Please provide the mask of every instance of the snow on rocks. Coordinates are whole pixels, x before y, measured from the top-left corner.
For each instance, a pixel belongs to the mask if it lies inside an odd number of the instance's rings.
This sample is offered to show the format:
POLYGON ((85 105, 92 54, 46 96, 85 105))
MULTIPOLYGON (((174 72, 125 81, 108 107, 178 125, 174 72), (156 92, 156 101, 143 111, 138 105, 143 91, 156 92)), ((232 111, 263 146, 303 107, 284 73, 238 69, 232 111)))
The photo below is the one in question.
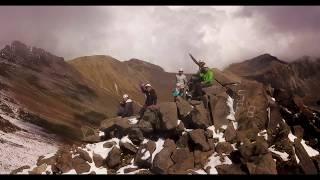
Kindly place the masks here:
POLYGON ((221 132, 220 133, 218 129, 216 133, 215 128, 215 126, 213 125, 207 128, 207 129, 212 131, 213 135, 212 137, 215 138, 219 139, 218 140, 218 142, 226 142, 225 138, 223 137, 224 135, 225 134, 221 132))
POLYGON ((128 119, 129 123, 129 124, 134 125, 132 124, 137 124, 139 120, 136 118, 130 118, 128 119))
POLYGON ((233 100, 230 96, 228 96, 227 101, 227 106, 229 107, 230 113, 227 117, 227 119, 235 121, 235 112, 233 106, 234 102, 234 98, 233 100))
POLYGON ((265 140, 268 140, 268 136, 267 131, 266 129, 263 130, 258 133, 258 136, 263 136, 265 140))
POLYGON ((159 138, 156 142, 156 149, 155 150, 152 154, 151 162, 153 162, 155 155, 159 153, 163 148, 164 143, 165 141, 163 139, 159 138))
POLYGON ((220 157, 216 152, 209 157, 209 161, 205 166, 204 168, 207 169, 209 167, 210 167, 209 174, 218 174, 218 173, 215 167, 219 165, 225 164, 230 165, 232 164, 231 160, 226 156, 220 157))
POLYGON ((269 151, 270 151, 278 155, 282 158, 283 161, 288 161, 289 154, 285 153, 287 152, 282 152, 275 150, 275 146, 274 145, 272 146, 269 148, 268 147, 269 151))
MULTIPOLYGON (((144 148, 145 151, 141 153, 143 153, 143 156, 140 158, 143 160, 148 160, 146 159, 150 158, 150 152, 145 150, 144 148)), ((142 149, 142 151, 143 151, 143 150, 142 149)))
POLYGON ((177 122, 177 126, 180 124, 181 120, 178 120, 177 122))
POLYGON ((100 136, 105 136, 105 133, 101 131, 99 131, 99 136, 102 137, 100 136))
MULTIPOLYGON (((319 152, 306 144, 305 139, 304 141, 302 138, 301 143, 306 151, 307 151, 308 155, 311 157, 319 155, 319 152)), ((294 141, 297 137, 290 132, 288 135, 289 140, 292 142, 294 142, 294 141)))

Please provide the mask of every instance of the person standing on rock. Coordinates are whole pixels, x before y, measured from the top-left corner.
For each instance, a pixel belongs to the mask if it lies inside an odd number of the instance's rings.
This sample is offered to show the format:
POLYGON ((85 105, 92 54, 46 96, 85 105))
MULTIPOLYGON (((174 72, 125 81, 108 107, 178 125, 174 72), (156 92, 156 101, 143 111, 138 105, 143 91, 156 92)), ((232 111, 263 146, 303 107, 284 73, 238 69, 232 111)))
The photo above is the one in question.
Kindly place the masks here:
POLYGON ((205 92, 204 89, 209 87, 213 85, 214 76, 213 71, 209 68, 205 66, 205 62, 200 60, 198 61, 190 54, 189 54, 192 60, 198 65, 199 69, 197 73, 193 75, 192 75, 190 83, 188 84, 189 88, 191 91, 191 95, 193 100, 201 100, 203 103, 206 109, 208 109, 208 100, 205 92))
POLYGON ((179 84, 179 87, 182 91, 184 96, 186 94, 186 92, 185 94, 186 88, 184 87, 186 87, 188 80, 187 82, 187 78, 185 74, 184 73, 182 68, 180 68, 178 74, 176 74, 176 84, 179 84))
POLYGON ((157 104, 157 96, 156 91, 152 88, 151 84, 147 83, 148 84, 142 84, 140 87, 142 92, 145 94, 146 98, 145 103, 141 109, 139 115, 141 115, 137 118, 140 119, 143 117, 144 113, 146 110, 148 108, 157 104))
POLYGON ((123 117, 121 118, 125 117, 129 117, 133 115, 133 101, 129 98, 130 97, 126 94, 123 95, 123 99, 120 103, 120 105, 117 115, 123 117))

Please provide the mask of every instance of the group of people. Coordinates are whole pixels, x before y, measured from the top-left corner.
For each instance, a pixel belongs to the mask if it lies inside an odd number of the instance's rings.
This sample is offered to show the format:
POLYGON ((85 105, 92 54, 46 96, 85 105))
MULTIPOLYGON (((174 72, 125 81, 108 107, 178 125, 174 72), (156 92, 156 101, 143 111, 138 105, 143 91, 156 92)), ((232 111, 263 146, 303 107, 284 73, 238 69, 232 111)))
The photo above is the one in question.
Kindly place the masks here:
MULTIPOLYGON (((197 73, 191 76, 190 80, 188 81, 186 76, 183 71, 183 68, 179 69, 178 74, 176 74, 176 86, 172 93, 174 100, 179 96, 187 100, 204 100, 205 93, 202 89, 212 86, 214 78, 213 72, 210 68, 206 67, 204 61, 198 61, 190 55, 193 61, 198 65, 199 69, 197 73)), ((136 119, 141 119, 143 116, 145 111, 149 108, 155 107, 157 103, 157 95, 155 90, 150 83, 144 83, 140 85, 141 92, 145 94, 145 102, 139 113, 139 117, 136 119)), ((117 115, 123 117, 129 117, 133 115, 133 102, 127 94, 123 94, 123 99, 120 103, 120 106, 117 115)))

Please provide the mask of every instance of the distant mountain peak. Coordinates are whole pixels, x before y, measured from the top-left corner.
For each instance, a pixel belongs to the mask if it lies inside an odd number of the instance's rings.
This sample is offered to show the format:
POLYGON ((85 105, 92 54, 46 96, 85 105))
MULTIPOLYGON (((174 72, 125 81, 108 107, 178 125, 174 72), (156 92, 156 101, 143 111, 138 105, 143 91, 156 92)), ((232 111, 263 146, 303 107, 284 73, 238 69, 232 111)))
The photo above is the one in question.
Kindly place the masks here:
POLYGON ((288 64, 287 63, 281 60, 280 61, 277 57, 270 55, 272 54, 267 53, 263 54, 251 59, 252 60, 248 60, 252 62, 253 61, 259 63, 264 63, 262 64, 266 63, 277 62, 284 64, 288 64))

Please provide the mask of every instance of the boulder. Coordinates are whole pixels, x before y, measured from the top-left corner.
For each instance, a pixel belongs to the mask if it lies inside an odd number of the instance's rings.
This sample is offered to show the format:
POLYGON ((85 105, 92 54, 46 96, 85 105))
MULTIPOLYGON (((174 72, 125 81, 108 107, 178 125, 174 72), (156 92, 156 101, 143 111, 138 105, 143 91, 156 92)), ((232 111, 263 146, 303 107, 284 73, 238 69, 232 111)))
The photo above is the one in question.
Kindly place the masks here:
POLYGON ((274 133, 276 131, 278 124, 282 123, 282 120, 283 118, 280 112, 280 108, 281 109, 277 103, 272 100, 271 101, 271 97, 268 97, 269 103, 270 113, 270 117, 267 128, 271 133, 274 133))
POLYGON ((71 153, 67 150, 62 150, 57 153, 57 158, 55 166, 63 173, 65 173, 71 170, 72 168, 72 157, 71 153))
POLYGON ((136 171, 137 170, 139 169, 137 168, 128 168, 124 169, 124 172, 125 174, 136 171))
POLYGON ((139 171, 135 174, 140 175, 152 175, 152 172, 150 170, 144 169, 139 171))
POLYGON ((179 126, 177 126, 175 131, 177 135, 180 135, 184 132, 185 128, 184 123, 181 121, 180 120, 178 125, 179 126))
POLYGON ((134 159, 134 164, 142 168, 150 168, 152 165, 152 158, 151 156, 154 151, 155 151, 156 147, 156 145, 154 141, 149 140, 147 143, 143 144, 141 144, 134 159))
POLYGON ((214 153, 214 150, 211 150, 207 152, 203 152, 199 150, 195 150, 193 153, 194 157, 194 161, 196 169, 197 168, 203 168, 206 164, 208 162, 208 158, 214 153))
POLYGON ((108 119, 102 121, 100 125, 100 129, 105 133, 106 138, 110 138, 115 137, 120 138, 128 134, 130 127, 131 129, 134 125, 129 123, 129 122, 128 118, 125 118, 118 117, 114 118, 108 119))
POLYGON ((304 134, 304 129, 299 125, 295 125, 297 126, 293 126, 294 131, 294 135, 298 138, 302 139, 304 134))
POLYGON ((227 118, 227 117, 230 113, 230 110, 227 104, 227 97, 221 96, 220 96, 214 101, 216 101, 214 106, 211 106, 212 110, 211 110, 213 114, 213 118, 214 122, 213 122, 216 128, 219 128, 224 125, 227 125, 229 121, 227 118))
POLYGON ((18 173, 23 171, 25 169, 30 169, 30 166, 26 165, 21 167, 20 167, 10 172, 12 173, 9 173, 14 175, 18 173))
POLYGON ((87 126, 83 126, 82 128, 81 126, 82 136, 83 134, 82 141, 89 143, 94 143, 99 142, 101 141, 101 137, 99 135, 99 130, 95 129, 92 128, 87 126))
MULTIPOLYGON (((142 118, 142 120, 146 121, 150 123, 152 128, 154 129, 152 130, 160 130, 161 128, 161 114, 159 110, 158 109, 154 109, 148 108, 147 109, 144 114, 142 118)), ((138 125, 142 131, 143 131, 141 127, 138 125)), ((149 130, 149 125, 147 126, 148 128, 149 130)), ((140 125, 140 122, 139 123, 140 125)))
POLYGON ((126 142, 121 142, 121 140, 119 144, 121 149, 123 152, 126 152, 130 154, 136 154, 138 149, 137 147, 130 143, 126 142))
POLYGON ((193 109, 192 105, 190 105, 188 101, 184 100, 183 98, 178 96, 176 101, 176 105, 178 109, 179 115, 181 118, 185 118, 191 111, 193 109))
POLYGON ((252 141, 256 140, 257 136, 257 135, 260 131, 258 127, 255 122, 251 119, 238 119, 238 128, 236 132, 236 141, 239 143, 244 142, 245 139, 248 139, 252 141))
POLYGON ((99 168, 105 164, 105 160, 101 157, 102 156, 93 152, 93 162, 94 162, 96 167, 99 168))
POLYGON ((315 156, 311 158, 313 161, 318 171, 319 174, 320 172, 320 155, 316 155, 318 156, 315 156))
POLYGON ((192 127, 193 129, 200 128, 204 129, 212 125, 211 120, 210 122, 209 114, 205 108, 203 104, 195 106, 195 107, 190 113, 191 119, 191 123, 193 127, 192 127))
POLYGON ((222 164, 224 165, 219 165, 215 166, 216 170, 217 170, 218 174, 227 175, 246 175, 246 173, 241 169, 240 165, 236 164, 226 165, 228 164, 222 164))
POLYGON ((184 134, 180 136, 176 144, 178 148, 185 148, 189 147, 189 137, 188 133, 184 133, 184 134))
POLYGON ((136 145, 141 145, 139 144, 143 141, 144 137, 142 131, 138 128, 131 128, 128 134, 129 139, 136 145))
POLYGON ((78 174, 89 172, 91 167, 86 161, 86 160, 83 159, 78 156, 78 157, 73 158, 72 161, 72 165, 75 170, 77 173, 78 174))
POLYGON ((152 167, 152 172, 156 173, 157 174, 168 174, 168 171, 169 169, 174 163, 171 158, 171 156, 174 150, 171 145, 170 146, 164 147, 159 153, 155 155, 152 167))
POLYGON ((239 127, 244 126, 240 130, 248 130, 251 129, 246 127, 250 122, 256 126, 259 131, 264 129, 268 124, 268 112, 266 111, 269 105, 266 92, 263 84, 255 81, 242 79, 241 83, 237 87, 240 98, 236 100, 235 105, 235 119, 237 119, 239 127), (246 125, 242 125, 242 123, 248 124, 246 125))
POLYGON ((29 171, 29 174, 40 174, 44 173, 47 167, 47 165, 45 164, 41 164, 41 165, 36 167, 31 171, 29 171))
POLYGON ((233 150, 233 149, 232 145, 228 142, 220 142, 216 145, 215 150, 218 154, 224 154, 222 153, 226 154, 230 154, 233 150))
POLYGON ((174 141, 171 139, 166 139, 164 142, 163 146, 164 148, 168 148, 170 151, 174 151, 176 149, 176 145, 174 141))
POLYGON ((273 159, 271 153, 267 153, 267 154, 260 156, 259 160, 254 162, 246 162, 247 168, 250 174, 273 174, 273 175, 277 174, 276 163, 273 159))
POLYGON ((173 102, 163 102, 159 104, 159 109, 161 113, 161 124, 162 130, 166 131, 170 130, 174 130, 177 126, 178 117, 177 114, 177 107, 175 103, 173 102))
POLYGON ((305 174, 317 174, 317 170, 314 164, 306 151, 301 143, 301 139, 296 138, 294 141, 294 145, 296 154, 300 161, 300 165, 302 169, 305 174))
POLYGON ((258 157, 261 155, 267 154, 269 152, 268 149, 268 144, 263 140, 260 139, 255 142, 252 143, 248 141, 249 140, 244 141, 244 144, 240 146, 239 150, 242 157, 243 161, 247 162, 248 161, 253 161, 260 158, 258 157))
POLYGON ((113 147, 111 151, 109 153, 106 160, 106 163, 109 168, 114 168, 120 164, 121 162, 121 152, 119 148, 115 147, 113 147))
POLYGON ((54 156, 47 158, 44 157, 46 156, 40 156, 37 161, 37 164, 35 165, 39 166, 43 164, 52 165, 56 163, 56 157, 54 154, 54 156))
POLYGON ((199 149, 203 151, 209 151, 210 149, 210 147, 208 143, 205 135, 205 131, 202 129, 197 129, 190 132, 190 137, 193 143, 197 146, 198 146, 199 149))
POLYGON ((227 142, 234 143, 236 139, 236 131, 234 127, 232 122, 230 121, 228 124, 227 128, 224 133, 224 137, 227 142))
POLYGON ((214 139, 213 138, 209 138, 208 141, 208 145, 209 143, 210 150, 215 150, 215 143, 216 143, 214 139))
POLYGON ((88 152, 79 148, 77 148, 77 152, 78 152, 81 158, 89 162, 90 163, 92 163, 92 160, 88 152))
POLYGON ((149 134, 153 133, 154 129, 153 130, 153 125, 151 124, 152 123, 143 119, 141 119, 138 124, 138 126, 142 133, 143 132, 145 134, 149 134))
POLYGON ((175 165, 171 166, 168 173, 171 174, 187 174, 187 170, 195 168, 194 167, 194 157, 192 152, 190 152, 188 148, 183 148, 181 149, 176 149, 173 153, 171 157, 172 161, 173 159, 174 164, 175 165))

